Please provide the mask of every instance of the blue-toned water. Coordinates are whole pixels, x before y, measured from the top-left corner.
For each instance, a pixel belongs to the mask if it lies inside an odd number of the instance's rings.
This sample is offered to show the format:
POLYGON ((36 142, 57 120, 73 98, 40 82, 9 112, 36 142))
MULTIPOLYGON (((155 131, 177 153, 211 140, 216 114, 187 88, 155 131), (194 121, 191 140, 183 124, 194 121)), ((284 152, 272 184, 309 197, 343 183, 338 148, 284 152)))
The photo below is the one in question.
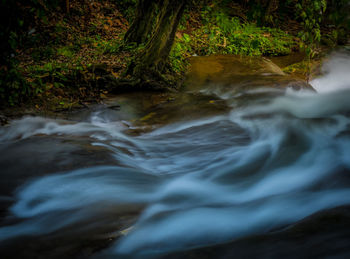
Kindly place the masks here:
MULTIPOLYGON (((30 180, 17 189, 7 217, 17 220, 0 228, 0 242, 10 242, 21 237, 37 237, 68 231, 82 235, 98 232, 99 238, 114 237, 123 230, 116 225, 121 215, 136 211, 137 219, 123 235, 101 252, 102 256, 151 257, 166 252, 219 243, 253 234, 266 232, 290 224, 320 210, 350 203, 350 135, 350 53, 340 52, 331 56, 324 66, 324 75, 310 83, 319 92, 287 90, 283 95, 265 96, 261 99, 248 99, 243 106, 234 106, 237 95, 224 97, 234 108, 230 111, 211 116, 171 123, 139 135, 127 134, 125 123, 99 111, 94 111, 87 120, 80 122, 33 117, 26 117, 12 122, 10 126, 2 128, 0 132, 1 150, 5 154, 7 146, 38 138, 53 138, 83 140, 90 146, 107 150, 115 160, 115 164, 108 163, 50 174, 30 180)), ((18 154, 18 164, 21 160, 20 148, 18 154)))

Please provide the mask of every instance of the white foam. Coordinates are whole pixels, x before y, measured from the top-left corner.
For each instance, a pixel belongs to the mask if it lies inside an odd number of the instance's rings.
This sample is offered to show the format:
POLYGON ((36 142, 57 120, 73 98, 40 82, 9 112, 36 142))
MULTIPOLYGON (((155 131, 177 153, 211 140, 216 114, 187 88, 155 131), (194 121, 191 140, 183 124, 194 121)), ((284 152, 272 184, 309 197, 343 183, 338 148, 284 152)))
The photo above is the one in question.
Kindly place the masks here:
POLYGON ((344 89, 350 90, 350 58, 349 51, 341 51, 332 54, 327 62, 326 61, 322 68, 322 71, 325 75, 315 79, 310 82, 311 84, 318 92, 322 93, 335 92, 333 91, 346 90, 344 89))

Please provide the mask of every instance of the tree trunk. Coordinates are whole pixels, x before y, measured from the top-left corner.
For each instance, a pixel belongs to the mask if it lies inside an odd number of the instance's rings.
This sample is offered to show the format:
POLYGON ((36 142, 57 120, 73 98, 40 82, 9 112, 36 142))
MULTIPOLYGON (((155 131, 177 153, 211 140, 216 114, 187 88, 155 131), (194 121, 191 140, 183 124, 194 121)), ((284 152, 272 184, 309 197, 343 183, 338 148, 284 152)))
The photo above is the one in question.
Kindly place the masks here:
POLYGON ((279 0, 269 0, 268 3, 265 13, 263 21, 264 24, 273 24, 273 20, 272 16, 274 12, 278 10, 279 6, 279 0))
POLYGON ((124 40, 127 43, 135 43, 138 45, 146 43, 148 38, 152 34, 153 26, 157 19, 157 4, 158 0, 139 0, 137 5, 135 17, 129 29, 125 35, 124 40))
POLYGON ((134 74, 138 75, 142 75, 146 71, 152 71, 158 73, 164 72, 164 68, 168 58, 172 45, 173 45, 177 28, 185 8, 186 0, 164 0, 159 7, 159 19, 154 32, 152 36, 145 47, 144 51, 141 54, 137 60, 137 63, 134 70, 134 74))
POLYGON ((70 1, 68 0, 65 1, 65 7, 67 15, 68 14, 70 13, 70 1))
POLYGON ((181 18, 184 12, 188 0, 139 0, 138 8, 135 19, 125 37, 125 42, 135 42, 139 44, 145 44, 144 47, 128 66, 127 70, 124 74, 124 78, 119 79, 115 92, 119 89, 147 89, 154 90, 156 89, 163 90, 178 83, 171 73, 166 74, 165 68, 168 63, 168 58, 175 38, 175 34, 181 18))

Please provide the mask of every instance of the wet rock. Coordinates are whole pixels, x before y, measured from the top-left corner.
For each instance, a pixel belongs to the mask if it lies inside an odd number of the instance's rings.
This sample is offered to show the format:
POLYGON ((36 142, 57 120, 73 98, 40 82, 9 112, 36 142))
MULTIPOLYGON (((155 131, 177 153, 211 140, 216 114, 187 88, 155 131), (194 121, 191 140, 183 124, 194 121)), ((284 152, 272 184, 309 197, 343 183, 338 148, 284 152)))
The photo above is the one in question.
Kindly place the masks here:
MULTIPOLYGON (((118 162, 107 148, 91 145, 90 139, 74 136, 50 136, 40 135, 10 143, 1 143, 0 148, 1 155, 0 160, 1 175, 0 184, 0 226, 9 226, 23 220, 15 218, 8 209, 16 200, 14 194, 19 187, 36 178, 54 173, 59 173, 77 169, 92 167, 102 165, 118 165, 118 162), (21 154, 19 159, 19 149, 21 154)), ((129 205, 110 213, 106 207, 107 212, 81 222, 72 224, 58 231, 36 237, 26 236, 0 241, 0 257, 8 259, 15 258, 31 259, 86 258, 108 246, 123 235, 122 231, 133 225, 142 210, 141 206, 129 205)), ((57 212, 59 218, 69 217, 77 211, 67 211, 57 212)))
MULTIPOLYGON (((67 259, 88 258, 92 258, 102 250, 106 249, 123 236, 123 231, 130 228, 135 222, 141 211, 141 208, 130 208, 129 212, 122 215, 118 214, 108 215, 104 218, 94 219, 101 222, 106 220, 112 222, 113 220, 113 224, 107 224, 103 227, 97 225, 95 226, 93 222, 82 222, 80 227, 89 226, 89 228, 83 229, 82 227, 80 231, 72 231, 68 228, 64 230, 48 234, 43 236, 31 237, 22 237, 12 240, 4 241, 0 243, 0 250, 1 258, 12 259, 59 259, 63 258, 67 259)), ((80 226, 72 226, 76 228, 80 226)))
POLYGON ((220 244, 176 253, 168 254, 161 258, 174 259, 180 258, 184 259, 189 258, 193 259, 218 258, 291 258, 350 258, 350 206, 344 206, 319 212, 304 219, 294 225, 287 227, 281 230, 260 235, 252 236, 240 239, 224 244, 220 244))
MULTIPOLYGON (((1 143, 0 148, 1 155, 0 160, 1 175, 0 184, 0 197, 7 197, 11 198, 16 189, 29 180, 38 177, 54 173, 61 172, 81 168, 102 165, 117 165, 117 162, 106 148, 92 145, 87 140, 72 137, 67 138, 40 136, 35 137, 12 143, 1 143), (22 151, 20 159, 18 157, 18 150, 22 151)), ((13 199, 0 199, 0 221, 6 215, 8 207, 12 204, 13 199)))
POLYGON ((120 105, 116 105, 118 104, 114 105, 111 105, 106 108, 110 109, 115 110, 120 110, 120 105))
POLYGON ((7 124, 8 122, 8 120, 6 116, 2 115, 0 115, 0 125, 2 126, 7 124))

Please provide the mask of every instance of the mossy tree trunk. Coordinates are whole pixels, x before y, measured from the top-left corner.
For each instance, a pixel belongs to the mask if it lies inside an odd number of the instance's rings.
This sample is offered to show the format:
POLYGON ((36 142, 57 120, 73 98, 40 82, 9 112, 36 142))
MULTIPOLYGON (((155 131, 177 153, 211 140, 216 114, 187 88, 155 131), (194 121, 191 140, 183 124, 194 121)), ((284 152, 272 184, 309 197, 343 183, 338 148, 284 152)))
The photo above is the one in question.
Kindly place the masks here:
POLYGON ((152 35, 144 49, 136 59, 132 74, 137 77, 143 79, 151 77, 160 77, 163 72, 169 56, 175 38, 175 34, 186 5, 187 0, 165 0, 159 2, 158 11, 159 18, 152 35))
POLYGON ((157 19, 158 14, 157 9, 157 4, 164 1, 158 0, 139 0, 136 10, 135 17, 129 29, 125 35, 124 40, 127 43, 135 43, 138 45, 146 43, 148 38, 152 35, 154 25, 157 19))

